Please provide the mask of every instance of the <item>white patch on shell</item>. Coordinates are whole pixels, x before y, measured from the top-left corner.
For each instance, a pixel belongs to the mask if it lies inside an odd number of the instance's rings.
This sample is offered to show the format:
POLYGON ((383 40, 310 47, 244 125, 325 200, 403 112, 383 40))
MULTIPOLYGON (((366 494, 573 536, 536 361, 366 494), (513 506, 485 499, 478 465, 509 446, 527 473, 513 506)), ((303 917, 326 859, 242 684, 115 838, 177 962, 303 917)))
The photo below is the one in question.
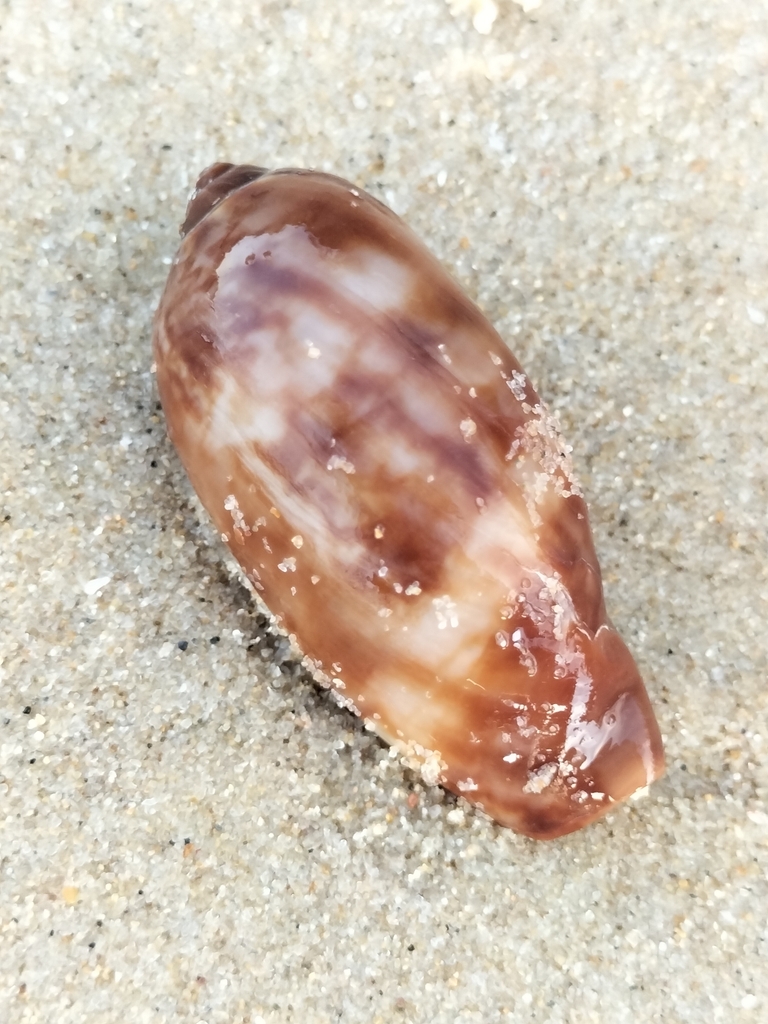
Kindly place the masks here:
POLYGON ((349 698, 344 696, 337 690, 332 689, 331 693, 334 700, 338 706, 346 709, 358 717, 360 717, 360 712, 356 704, 349 698))
POLYGON ((386 312, 390 310, 399 310, 405 307, 412 284, 412 272, 399 261, 384 254, 360 246, 344 264, 329 268, 336 286, 354 296, 357 301, 371 307, 378 312, 386 312))
POLYGON ((511 377, 505 381, 507 386, 513 394, 516 399, 521 402, 525 401, 527 394, 526 388, 527 380, 525 374, 519 371, 513 371, 511 377))
POLYGON ((415 742, 402 742, 396 741, 393 745, 400 755, 401 764, 414 771, 418 771, 425 784, 431 786, 438 785, 447 766, 439 751, 426 748, 415 742))
POLYGON ((540 794, 545 789, 550 786, 555 779, 558 773, 558 765, 551 762, 529 772, 527 781, 523 788, 523 792, 527 794, 540 794))
POLYGON ((443 630, 447 628, 458 628, 459 624, 459 617, 456 611, 456 603, 451 599, 449 595, 444 595, 431 601, 436 614, 438 629, 443 630))
POLYGON ((460 430, 465 441, 468 444, 475 435, 477 431, 477 426, 474 420, 468 417, 460 422, 460 430))
POLYGON ((339 469, 349 475, 356 473, 354 465, 342 456, 334 454, 328 461, 326 468, 330 471, 339 469))
POLYGON ((236 497, 233 493, 225 497, 224 506, 225 510, 230 512, 235 530, 239 530, 243 534, 248 537, 251 533, 251 529, 247 524, 236 497))

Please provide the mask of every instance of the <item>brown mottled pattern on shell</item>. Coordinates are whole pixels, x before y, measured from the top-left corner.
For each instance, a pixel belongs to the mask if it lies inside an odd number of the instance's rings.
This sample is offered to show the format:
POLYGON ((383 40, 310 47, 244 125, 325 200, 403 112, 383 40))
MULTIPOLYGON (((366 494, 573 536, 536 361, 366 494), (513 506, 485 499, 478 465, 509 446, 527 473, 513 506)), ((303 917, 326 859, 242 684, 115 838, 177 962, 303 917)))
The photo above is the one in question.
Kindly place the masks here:
POLYGON ((339 690, 387 739, 435 756, 444 784, 483 806, 496 819, 532 836, 550 837, 574 830, 658 775, 664 765, 658 729, 632 657, 607 620, 586 510, 547 412, 498 334, 403 223, 375 200, 330 174, 215 166, 191 201, 188 227, 156 318, 155 345, 159 387, 172 439, 203 502, 265 602, 339 690))

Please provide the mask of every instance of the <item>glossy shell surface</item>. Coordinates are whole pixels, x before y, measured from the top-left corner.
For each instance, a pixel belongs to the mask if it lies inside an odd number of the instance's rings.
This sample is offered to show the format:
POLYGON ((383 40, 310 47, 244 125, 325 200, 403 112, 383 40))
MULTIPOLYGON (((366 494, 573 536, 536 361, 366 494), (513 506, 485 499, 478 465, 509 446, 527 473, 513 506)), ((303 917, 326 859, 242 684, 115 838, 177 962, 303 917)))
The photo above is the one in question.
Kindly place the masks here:
POLYGON ((283 627, 295 636, 318 680, 421 770, 423 776, 482 806, 497 821, 535 838, 550 838, 578 829, 656 778, 663 769, 662 739, 633 658, 608 619, 586 509, 555 421, 500 336, 406 225, 378 201, 339 178, 316 172, 216 165, 204 174, 189 205, 183 240, 156 317, 154 344, 158 385, 171 437, 198 494, 254 587, 283 627))

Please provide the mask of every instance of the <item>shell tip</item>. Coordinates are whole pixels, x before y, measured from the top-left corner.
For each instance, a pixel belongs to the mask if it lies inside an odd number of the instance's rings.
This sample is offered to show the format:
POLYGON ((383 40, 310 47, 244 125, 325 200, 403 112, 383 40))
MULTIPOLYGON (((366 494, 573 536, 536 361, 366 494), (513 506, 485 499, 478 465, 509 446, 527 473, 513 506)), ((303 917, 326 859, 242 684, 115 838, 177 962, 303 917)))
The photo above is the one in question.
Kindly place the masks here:
POLYGON ((180 230, 181 237, 185 236, 216 206, 227 196, 249 182, 253 181, 268 173, 268 169, 251 165, 236 165, 224 162, 218 162, 211 165, 201 173, 187 207, 185 220, 180 230))

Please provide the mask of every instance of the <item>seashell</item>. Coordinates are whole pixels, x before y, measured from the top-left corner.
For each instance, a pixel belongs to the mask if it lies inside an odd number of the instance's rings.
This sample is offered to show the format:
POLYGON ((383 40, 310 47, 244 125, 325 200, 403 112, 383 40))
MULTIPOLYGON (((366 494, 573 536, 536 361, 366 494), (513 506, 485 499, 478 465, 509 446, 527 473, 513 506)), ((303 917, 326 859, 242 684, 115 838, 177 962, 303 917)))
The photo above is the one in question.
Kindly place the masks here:
POLYGON ((442 785, 481 807, 498 822, 534 838, 551 838, 576 830, 655 779, 663 772, 662 739, 632 655, 607 618, 587 511, 556 423, 499 335, 403 222, 380 202, 341 179, 322 173, 217 164, 202 175, 188 208, 183 237, 156 316, 154 342, 158 385, 170 435, 195 489, 256 591, 284 629, 295 637, 318 680, 421 771, 426 783, 442 785))

